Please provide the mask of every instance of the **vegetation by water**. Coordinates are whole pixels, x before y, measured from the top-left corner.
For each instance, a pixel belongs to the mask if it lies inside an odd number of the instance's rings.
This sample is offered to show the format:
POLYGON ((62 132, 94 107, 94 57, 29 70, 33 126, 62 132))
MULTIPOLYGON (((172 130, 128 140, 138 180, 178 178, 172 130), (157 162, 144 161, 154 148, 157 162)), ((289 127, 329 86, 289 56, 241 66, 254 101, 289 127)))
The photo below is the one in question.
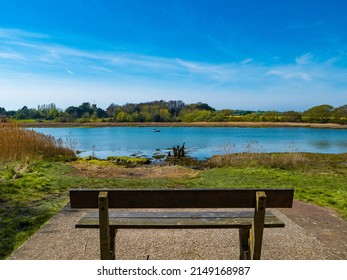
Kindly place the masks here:
POLYGON ((81 162, 87 162, 89 163, 103 166, 115 164, 122 165, 129 167, 139 165, 145 164, 149 164, 151 162, 149 158, 138 157, 118 156, 110 156, 105 159, 106 160, 96 158, 96 157, 89 156, 87 157, 80 158, 76 161, 81 162))
POLYGON ((15 119, 24 122, 43 122, 47 121, 54 122, 74 122, 78 123, 91 122, 189 122, 223 122, 227 121, 240 122, 291 122, 328 123, 347 124, 347 105, 334 108, 333 106, 326 104, 312 107, 302 112, 292 111, 264 111, 242 110, 225 108, 221 110, 217 110, 205 103, 186 104, 182 101, 162 101, 158 101, 135 104, 131 102, 121 106, 113 103, 109 105, 106 109, 98 108, 96 104, 92 104, 85 102, 78 106, 70 106, 64 110, 57 108, 55 104, 41 105, 37 108, 29 108, 25 106, 15 111, 8 111, 4 108, 0 107, 0 120, 15 119))
MULTIPOLYGON (((209 188, 213 187, 222 188, 278 188, 291 187, 295 188, 295 198, 331 208, 336 211, 342 218, 347 219, 347 154, 330 155, 322 154, 237 154, 233 156, 238 160, 232 160, 233 155, 228 155, 223 159, 214 157, 209 162, 205 162, 203 170, 197 171, 197 175, 193 177, 157 178, 135 176, 122 177, 113 175, 101 176, 87 176, 76 167, 68 163, 43 160, 15 161, 0 164, 0 258, 5 258, 65 205, 68 201, 68 189, 73 188, 182 188, 209 188)), ((103 166, 99 164, 96 168, 98 174, 103 172, 103 166)), ((97 163, 80 161, 79 164, 95 164, 97 163)), ((188 163, 182 160, 181 164, 186 165, 188 163)), ((177 160, 174 164, 180 164, 177 160)), ((136 173, 136 169, 130 173, 136 173)), ((200 163, 196 161, 194 165, 200 163)))
POLYGON ((76 157, 73 151, 67 147, 63 141, 31 130, 27 130, 18 126, 16 123, 4 123, 0 125, 0 161, 5 162, 19 160, 31 160, 41 158, 46 158, 59 157, 63 158, 70 157, 76 157))

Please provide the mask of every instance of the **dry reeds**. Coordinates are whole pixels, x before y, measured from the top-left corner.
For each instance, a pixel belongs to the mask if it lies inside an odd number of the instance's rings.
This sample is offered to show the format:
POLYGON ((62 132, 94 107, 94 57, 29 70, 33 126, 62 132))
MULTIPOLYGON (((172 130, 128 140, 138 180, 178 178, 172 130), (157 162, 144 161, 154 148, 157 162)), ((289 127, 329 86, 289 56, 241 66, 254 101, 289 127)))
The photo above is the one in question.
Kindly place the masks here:
POLYGON ((261 166, 270 168, 291 169, 298 167, 307 162, 305 157, 302 153, 294 152, 289 153, 238 153, 222 155, 214 156, 211 158, 209 162, 212 167, 223 167, 227 166, 248 167, 257 167, 261 166))
POLYGON ((45 158, 61 156, 72 157, 75 155, 73 151, 65 147, 63 142, 61 139, 57 140, 53 137, 19 127, 16 123, 4 123, 0 125, 0 161, 7 162, 19 160, 30 160, 38 158, 45 158))

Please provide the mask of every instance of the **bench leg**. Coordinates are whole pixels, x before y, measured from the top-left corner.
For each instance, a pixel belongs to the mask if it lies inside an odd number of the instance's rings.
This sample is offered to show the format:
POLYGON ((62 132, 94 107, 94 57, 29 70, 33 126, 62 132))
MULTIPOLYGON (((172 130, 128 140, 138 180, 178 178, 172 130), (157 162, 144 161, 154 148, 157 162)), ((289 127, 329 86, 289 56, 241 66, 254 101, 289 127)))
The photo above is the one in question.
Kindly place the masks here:
POLYGON ((117 232, 117 228, 110 227, 110 258, 113 260, 115 260, 115 255, 116 249, 115 244, 115 240, 117 232))
POLYGON ((115 234, 112 234, 110 230, 109 224, 108 205, 108 196, 107 192, 100 192, 99 195, 98 199, 99 211, 99 226, 100 248, 100 256, 101 260, 110 260, 112 259, 111 248, 111 240, 114 239, 110 237, 115 234))
POLYGON ((265 214, 266 204, 266 194, 263 192, 257 192, 256 195, 256 207, 254 216, 254 220, 250 234, 250 245, 251 259, 256 260, 260 260, 261 254, 263 237, 264 225, 265 214))
POLYGON ((246 228, 240 228, 239 231, 239 236, 240 254, 240 260, 250 260, 250 246, 249 239, 250 229, 246 228))

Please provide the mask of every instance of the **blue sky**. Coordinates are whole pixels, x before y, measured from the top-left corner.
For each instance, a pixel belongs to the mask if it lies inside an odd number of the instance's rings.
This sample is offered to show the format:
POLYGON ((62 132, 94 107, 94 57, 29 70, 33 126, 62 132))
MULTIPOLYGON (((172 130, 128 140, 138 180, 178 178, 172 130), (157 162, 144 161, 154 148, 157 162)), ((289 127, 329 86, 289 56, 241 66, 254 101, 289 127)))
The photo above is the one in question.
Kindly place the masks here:
POLYGON ((70 105, 78 105, 84 102, 96 102, 99 107, 106 108, 110 103, 123 104, 129 102, 141 102, 159 100, 182 100, 187 103, 205 102, 218 109, 304 110, 316 105, 325 104, 340 106, 347 102, 347 1, 297 0, 286 1, 276 0, 136 0, 30 0, 0 0, 0 108, 17 109, 25 105, 32 107, 42 104, 54 103, 63 110, 70 105))

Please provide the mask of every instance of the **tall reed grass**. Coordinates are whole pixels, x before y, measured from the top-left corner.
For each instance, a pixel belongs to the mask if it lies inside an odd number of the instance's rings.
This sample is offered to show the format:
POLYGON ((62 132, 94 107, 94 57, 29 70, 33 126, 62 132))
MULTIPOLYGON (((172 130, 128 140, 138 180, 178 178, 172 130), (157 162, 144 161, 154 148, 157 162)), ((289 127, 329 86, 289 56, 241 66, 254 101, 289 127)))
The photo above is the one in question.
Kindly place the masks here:
POLYGON ((67 157, 74 157, 75 153, 70 149, 65 146, 62 140, 36 132, 32 130, 28 130, 21 127, 15 123, 4 123, 0 125, 0 161, 4 162, 8 162, 20 160, 30 160, 40 158, 46 158, 62 156, 67 157))
POLYGON ((224 167, 228 166, 243 167, 257 167, 261 166, 269 168, 292 169, 298 168, 302 166, 307 163, 307 160, 303 154, 298 152, 291 152, 289 153, 237 153, 222 155, 213 156, 209 161, 210 167, 224 167))

